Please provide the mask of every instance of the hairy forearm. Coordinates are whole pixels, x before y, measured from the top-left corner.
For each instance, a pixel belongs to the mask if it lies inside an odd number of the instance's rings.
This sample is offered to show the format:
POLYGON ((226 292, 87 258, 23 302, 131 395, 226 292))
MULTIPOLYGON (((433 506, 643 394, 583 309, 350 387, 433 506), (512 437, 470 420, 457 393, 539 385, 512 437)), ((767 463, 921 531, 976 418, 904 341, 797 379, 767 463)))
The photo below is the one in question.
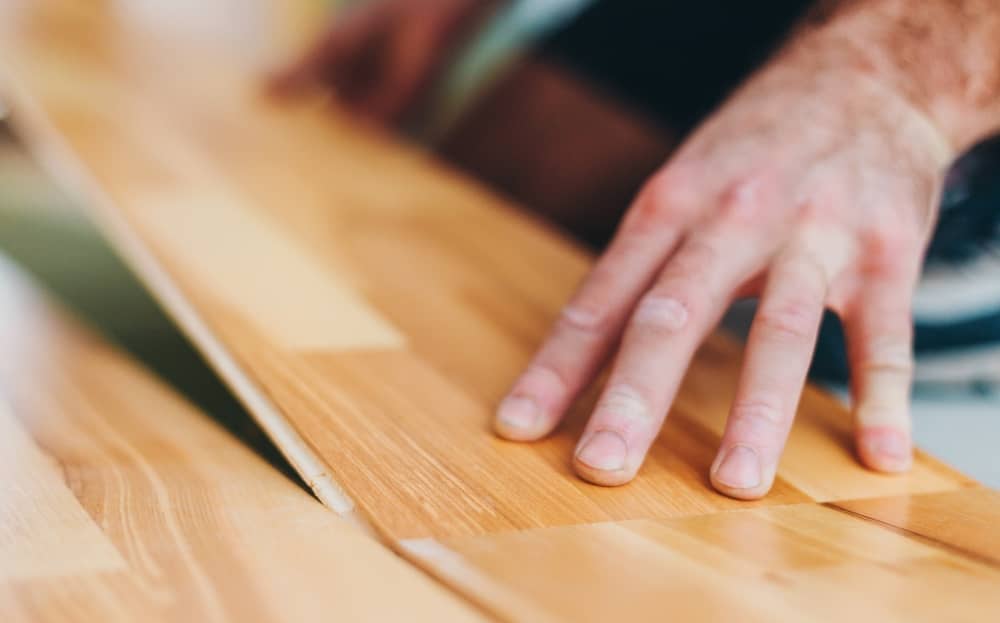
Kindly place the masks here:
POLYGON ((810 48, 822 48, 826 57, 834 62, 849 62, 852 67, 893 89, 929 116, 953 151, 959 151, 1000 128, 1000 0, 825 0, 819 3, 794 40, 789 50, 807 53, 810 48))

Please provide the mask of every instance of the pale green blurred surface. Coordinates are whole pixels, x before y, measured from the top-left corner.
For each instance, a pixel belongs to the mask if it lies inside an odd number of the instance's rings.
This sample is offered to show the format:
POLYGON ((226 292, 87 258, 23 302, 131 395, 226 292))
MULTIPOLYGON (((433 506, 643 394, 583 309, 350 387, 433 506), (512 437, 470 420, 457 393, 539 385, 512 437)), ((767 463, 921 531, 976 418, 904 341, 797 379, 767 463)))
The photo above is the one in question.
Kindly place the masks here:
POLYGON ((294 473, 240 405, 186 340, 86 218, 10 141, 0 139, 0 251, 26 269, 54 296, 92 326, 154 371, 269 461, 295 480, 294 473))

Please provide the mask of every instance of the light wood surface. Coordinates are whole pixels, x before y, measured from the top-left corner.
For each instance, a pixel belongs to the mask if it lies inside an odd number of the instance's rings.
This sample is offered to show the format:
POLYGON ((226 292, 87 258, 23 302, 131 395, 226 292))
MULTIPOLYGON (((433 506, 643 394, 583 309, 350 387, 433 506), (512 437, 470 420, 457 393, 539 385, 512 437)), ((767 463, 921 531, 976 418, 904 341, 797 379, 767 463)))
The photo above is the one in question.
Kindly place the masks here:
POLYGON ((1000 609, 1000 558, 996 557, 1000 539, 1000 494, 969 488, 958 492, 876 499, 832 505, 802 504, 714 514, 709 516, 573 526, 500 534, 405 541, 402 546, 409 556, 505 619, 531 621, 746 621, 777 622, 824 621, 887 622, 994 621, 1000 609))
POLYGON ((0 29, 0 69, 14 121, 39 160, 94 208, 113 241, 238 394, 322 500, 340 513, 357 513, 388 539, 475 534, 587 522, 682 516, 758 506, 954 490, 971 482, 922 453, 909 475, 894 477, 867 472, 852 457, 849 417, 834 399, 808 389, 772 494, 754 505, 714 494, 705 476, 717 446, 739 363, 739 350, 727 339, 715 336, 701 353, 649 459, 634 484, 610 490, 581 482, 569 470, 571 451, 590 403, 584 400, 566 425, 544 442, 524 446, 500 441, 489 433, 493 406, 507 388, 592 260, 588 255, 484 190, 441 167, 418 151, 400 146, 317 101, 275 102, 264 96, 245 38, 218 37, 209 44, 123 10, 141 1, 4 0, 0 29))
MULTIPOLYGON (((248 20, 194 20, 192 0, 182 0, 169 25, 143 12, 140 0, 1 0, 0 77, 18 129, 39 160, 92 207, 115 244, 229 383, 323 501, 339 513, 374 528, 390 544, 482 608, 507 620, 986 620, 998 609, 997 496, 922 453, 910 475, 895 477, 867 473, 851 456, 849 416, 831 397, 808 389, 773 493, 760 503, 737 502, 711 492, 706 476, 731 398, 740 356, 737 345, 717 335, 701 352, 646 466, 633 484, 612 490, 588 485, 570 473, 570 453, 589 405, 584 399, 566 425, 541 444, 508 444, 490 435, 491 408, 526 361, 592 258, 509 205, 418 152, 362 127, 322 101, 275 102, 260 93, 259 69, 270 53, 251 45, 285 38, 227 32, 248 20)), ((79 511, 44 512, 74 501, 56 487, 59 474, 40 475, 38 503, 20 508, 32 520, 8 558, 34 574, 38 551, 53 548, 46 522, 55 516, 86 557, 49 557, 53 568, 87 562, 101 578, 147 554, 127 528, 95 529, 79 511)), ((386 559, 344 579, 342 566, 315 591, 349 595, 363 608, 375 575, 393 589, 381 607, 406 607, 407 599, 435 599, 437 608, 459 608, 412 575, 386 559)), ((287 546, 291 531, 260 539, 234 532, 220 545, 229 557, 259 557, 272 565, 316 553, 287 546)), ((198 473, 237 482, 212 444, 175 441, 175 452, 206 465, 198 473)), ((210 518, 230 517, 247 504, 236 496, 217 499, 210 518)), ((373 545, 344 531, 353 548, 339 559, 365 559, 373 545)), ((117 482, 104 475, 82 491, 104 492, 117 482)), ((289 512, 313 534, 312 514, 289 512)), ((298 582, 289 571, 273 573, 276 582, 298 582)), ((295 3, 258 2, 243 7, 287 7, 295 3)))
POLYGON ((481 621, 475 610, 329 511, 132 362, 57 311, 4 260, 0 259, 0 512, 0 621, 354 621, 383 620, 481 621))

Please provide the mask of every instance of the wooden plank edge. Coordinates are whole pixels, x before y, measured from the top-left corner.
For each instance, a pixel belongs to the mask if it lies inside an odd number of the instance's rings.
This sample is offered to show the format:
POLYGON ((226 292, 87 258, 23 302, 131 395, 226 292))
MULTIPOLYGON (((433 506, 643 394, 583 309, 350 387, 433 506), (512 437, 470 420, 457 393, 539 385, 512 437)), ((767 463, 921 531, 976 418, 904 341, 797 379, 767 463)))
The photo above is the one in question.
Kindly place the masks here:
MULTIPOLYGON (((845 515, 869 522, 884 529, 935 548, 949 552, 955 556, 993 568, 1000 571, 1000 558, 977 552, 962 546, 945 541, 902 526, 896 525, 873 515, 846 507, 852 500, 819 503, 820 505, 845 515)), ((914 497, 939 495, 947 492, 918 494, 914 497)), ((984 486, 975 486, 968 489, 981 489, 985 491, 993 491, 984 486)), ((879 498, 865 498, 857 500, 872 499, 879 498)))
POLYGON ((393 543, 393 549, 403 558, 478 609, 493 618, 503 621, 514 621, 506 611, 531 612, 531 621, 556 623, 561 620, 541 610, 531 601, 520 596, 516 591, 507 588, 465 560, 461 554, 433 537, 398 540, 393 543), (500 610, 498 603, 508 604, 506 608, 500 610))
POLYGON ((139 276, 150 292, 202 354, 321 502, 356 527, 371 535, 375 533, 371 525, 359 514, 353 501, 331 475, 329 468, 262 390, 251 375, 240 365, 184 295, 181 289, 114 206, 114 202, 86 172, 86 167, 75 158, 72 151, 35 105, 30 95, 20 90, 15 81, 5 74, 0 77, 0 96, 10 112, 7 121, 39 165, 66 192, 80 201, 94 206, 95 221, 100 231, 112 241, 114 249, 139 276))

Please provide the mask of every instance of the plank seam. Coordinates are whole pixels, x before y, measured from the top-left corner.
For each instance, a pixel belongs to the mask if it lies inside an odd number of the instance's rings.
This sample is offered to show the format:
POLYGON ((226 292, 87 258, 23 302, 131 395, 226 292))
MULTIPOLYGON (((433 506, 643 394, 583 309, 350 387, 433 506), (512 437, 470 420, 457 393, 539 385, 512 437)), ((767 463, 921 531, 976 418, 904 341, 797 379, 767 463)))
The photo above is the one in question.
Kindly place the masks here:
POLYGON ((486 615, 502 621, 515 621, 508 613, 498 608, 494 602, 501 600, 522 610, 533 612, 532 621, 555 621, 548 613, 541 611, 530 601, 523 598, 516 592, 495 581, 487 574, 465 560, 462 555, 434 538, 399 539, 393 543, 398 552, 412 564, 458 596, 462 597, 486 615), (469 584, 475 585, 479 590, 469 590, 469 584), (489 593, 493 598, 483 597, 483 592, 489 593))
POLYGON ((79 164, 71 149, 33 107, 30 95, 24 94, 8 76, 4 91, 11 111, 10 120, 13 127, 20 129, 31 127, 32 132, 18 132, 19 136, 45 170, 64 188, 84 201, 98 207, 100 229, 115 242, 118 251, 149 287, 150 292, 171 314, 180 328, 200 349, 207 360, 233 391, 322 503, 357 527, 369 533, 373 530, 355 511, 355 503, 330 474, 328 467, 309 447, 276 406, 268 400, 254 381, 210 329, 151 251, 144 247, 125 218, 118 214, 113 201, 85 171, 85 165, 79 164))
POLYGON ((1000 560, 920 533, 850 509, 840 506, 835 502, 824 502, 823 506, 857 519, 867 521, 905 537, 912 538, 935 548, 944 550, 963 558, 1000 570, 1000 560))

